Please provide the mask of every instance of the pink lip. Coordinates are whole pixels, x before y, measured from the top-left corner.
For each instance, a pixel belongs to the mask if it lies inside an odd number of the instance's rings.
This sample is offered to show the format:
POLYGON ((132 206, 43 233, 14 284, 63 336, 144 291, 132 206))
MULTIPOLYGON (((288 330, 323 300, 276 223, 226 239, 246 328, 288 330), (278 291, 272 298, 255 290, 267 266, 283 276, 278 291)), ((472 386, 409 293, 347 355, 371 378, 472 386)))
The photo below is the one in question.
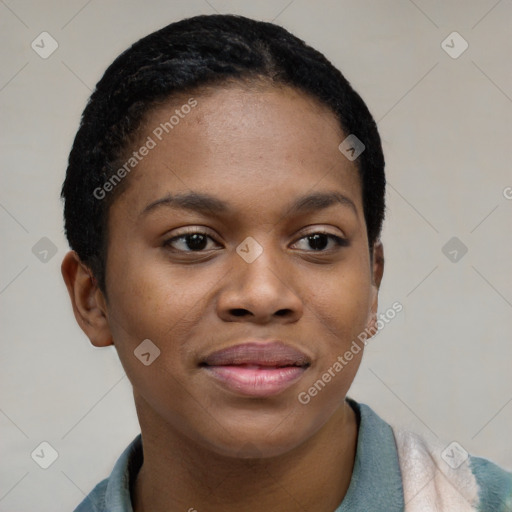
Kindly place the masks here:
POLYGON ((251 342, 238 345, 212 353, 200 364, 209 374, 223 385, 232 391, 254 397, 267 397, 278 394, 295 383, 302 375, 310 364, 310 359, 302 352, 278 341, 262 343, 251 342))

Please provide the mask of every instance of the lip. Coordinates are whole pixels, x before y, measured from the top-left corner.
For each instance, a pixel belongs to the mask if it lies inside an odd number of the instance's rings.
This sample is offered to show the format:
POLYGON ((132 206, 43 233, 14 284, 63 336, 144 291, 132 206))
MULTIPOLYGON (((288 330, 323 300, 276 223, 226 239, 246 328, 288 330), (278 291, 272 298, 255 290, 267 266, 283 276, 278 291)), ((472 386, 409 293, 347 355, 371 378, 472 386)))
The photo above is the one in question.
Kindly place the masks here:
POLYGON ((309 357, 301 351, 279 341, 263 342, 249 342, 229 347, 212 353, 203 360, 200 365, 212 378, 231 391, 247 396, 264 398, 279 394, 299 380, 312 362, 309 357))

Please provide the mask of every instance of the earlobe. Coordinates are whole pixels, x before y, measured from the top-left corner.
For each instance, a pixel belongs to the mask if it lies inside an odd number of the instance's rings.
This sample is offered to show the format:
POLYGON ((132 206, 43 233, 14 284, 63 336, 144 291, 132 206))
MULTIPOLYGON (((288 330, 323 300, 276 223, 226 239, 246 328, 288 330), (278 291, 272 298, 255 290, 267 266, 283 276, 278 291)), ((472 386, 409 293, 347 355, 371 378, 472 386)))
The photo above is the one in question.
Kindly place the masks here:
POLYGON ((112 337, 106 313, 106 302, 103 294, 98 287, 97 283, 90 270, 86 265, 82 263, 78 255, 75 251, 69 251, 65 256, 62 263, 61 268, 62 275, 68 290, 76 320, 79 325, 94 346, 101 347, 107 346, 113 344, 112 337))

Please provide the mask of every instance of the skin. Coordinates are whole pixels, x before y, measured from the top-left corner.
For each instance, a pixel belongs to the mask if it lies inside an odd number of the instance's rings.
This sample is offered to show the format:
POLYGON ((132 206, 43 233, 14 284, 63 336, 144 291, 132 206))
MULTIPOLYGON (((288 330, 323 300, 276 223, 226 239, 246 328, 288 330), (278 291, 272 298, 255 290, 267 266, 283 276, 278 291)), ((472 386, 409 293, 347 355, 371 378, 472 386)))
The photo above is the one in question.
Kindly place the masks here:
MULTIPOLYGON (((134 511, 259 511, 333 511, 343 499, 350 483, 357 442, 357 424, 354 412, 344 400, 357 371, 363 350, 305 406, 298 401, 298 393, 308 390, 366 328, 375 327, 379 287, 383 270, 382 246, 378 242, 370 259, 359 177, 355 165, 342 155, 337 146, 345 138, 333 113, 305 94, 287 87, 252 87, 232 85, 196 93, 198 104, 137 166, 123 192, 110 207, 106 294, 99 290, 91 273, 72 250, 66 256, 61 267, 77 321, 95 347, 114 344, 133 389, 144 444, 144 461, 132 493, 134 511), (300 380, 278 395, 256 399, 225 390, 198 365, 210 352, 250 340, 279 339, 305 353, 313 361, 300 380), (228 212, 213 215, 162 204, 142 213, 149 204, 166 196, 193 191, 208 194, 228 204, 228 212), (298 197, 319 192, 337 192, 350 200, 293 214, 289 207, 298 197), (150 339, 162 352, 150 366, 143 365, 132 353, 144 339, 150 339), (264 252, 252 263, 245 262, 235 250, 248 235, 262 246, 264 252), (192 251, 185 237, 163 244, 189 230, 209 235, 202 251, 192 251), (337 246, 333 239, 324 238, 325 248, 316 251, 306 236, 322 232, 347 239, 347 246, 337 246)), ((174 99, 150 112, 141 134, 141 142, 189 98, 174 99)))

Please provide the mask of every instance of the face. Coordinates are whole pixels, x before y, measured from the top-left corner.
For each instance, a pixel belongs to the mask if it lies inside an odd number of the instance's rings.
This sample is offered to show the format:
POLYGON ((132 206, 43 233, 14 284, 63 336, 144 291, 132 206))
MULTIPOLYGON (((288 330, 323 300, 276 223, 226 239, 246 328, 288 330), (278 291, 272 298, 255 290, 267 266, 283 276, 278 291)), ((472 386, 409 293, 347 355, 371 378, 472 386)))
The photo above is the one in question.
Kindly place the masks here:
POLYGON ((124 191, 110 208, 106 277, 108 329, 133 388, 141 426, 173 432, 219 454, 242 456, 247 445, 264 457, 284 453, 311 438, 340 407, 359 366, 362 349, 338 371, 332 369, 362 331, 370 325, 376 308, 376 287, 373 281, 359 177, 355 166, 337 148, 345 137, 332 113, 308 97, 290 88, 251 89, 231 86, 195 95, 196 106, 183 108, 189 97, 160 106, 147 117, 141 139, 141 146, 151 138, 155 144, 137 164, 124 191), (311 394, 307 392, 331 367, 331 378, 311 394), (178 109, 181 113, 166 133, 162 126, 178 109))

